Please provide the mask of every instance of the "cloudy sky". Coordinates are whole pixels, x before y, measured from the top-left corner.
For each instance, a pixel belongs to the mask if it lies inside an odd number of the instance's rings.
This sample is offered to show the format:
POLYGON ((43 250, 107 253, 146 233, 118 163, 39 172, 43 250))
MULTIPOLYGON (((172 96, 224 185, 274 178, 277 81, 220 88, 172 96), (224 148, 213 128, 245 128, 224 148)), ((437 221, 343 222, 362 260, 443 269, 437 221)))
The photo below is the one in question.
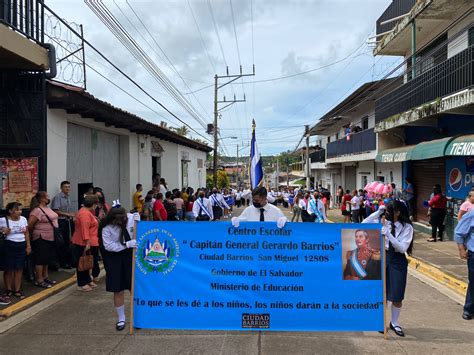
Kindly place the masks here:
MULTIPOLYGON (((199 133, 191 132, 192 137, 211 138, 202 126, 213 121, 214 74, 225 75, 227 65, 231 74, 238 73, 241 64, 244 72, 252 72, 253 63, 256 68, 256 76, 244 78, 219 90, 219 99, 236 97, 241 100, 245 92, 246 102, 236 104, 221 112, 220 126, 221 146, 226 154, 235 155, 237 145, 249 145, 252 118, 256 119, 258 143, 262 154, 274 154, 295 148, 301 137, 305 124, 315 124, 318 118, 363 83, 383 77, 401 59, 394 57, 374 57, 366 41, 375 31, 375 21, 392 1, 386 0, 191 0, 144 1, 126 0, 105 1, 100 13, 108 11, 148 57, 150 71, 137 61, 123 43, 119 41, 84 1, 48 0, 48 4, 59 15, 68 21, 83 25, 85 38, 121 69, 133 78, 152 96, 199 133), (190 104, 195 113, 193 117, 164 87, 162 77, 149 73, 158 70, 190 104)), ((87 68, 87 90, 95 96, 156 123, 166 121, 170 127, 183 125, 121 75, 90 48, 86 48, 86 61, 93 69, 87 68), (122 89, 117 88, 93 70, 102 74, 122 89), (142 103, 137 102, 122 90, 138 98, 142 103)), ((65 37, 66 31, 59 31, 51 21, 50 25, 58 36, 65 37)), ((248 151, 244 149, 238 154, 247 155, 248 151)))

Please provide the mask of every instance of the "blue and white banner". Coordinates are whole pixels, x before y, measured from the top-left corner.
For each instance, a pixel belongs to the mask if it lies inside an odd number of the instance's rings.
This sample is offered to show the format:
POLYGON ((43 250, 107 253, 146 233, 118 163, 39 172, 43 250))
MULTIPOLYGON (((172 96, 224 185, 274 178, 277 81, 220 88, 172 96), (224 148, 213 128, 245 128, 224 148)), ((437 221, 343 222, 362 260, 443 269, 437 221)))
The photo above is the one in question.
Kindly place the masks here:
POLYGON ((383 329, 383 291, 380 225, 289 223, 282 229, 278 229, 275 222, 256 222, 242 223, 238 229, 225 222, 180 223, 176 222, 139 222, 137 226, 137 245, 135 261, 133 305, 134 309, 134 328, 215 330, 249 330, 256 329, 274 331, 377 331, 383 329), (361 256, 359 263, 364 272, 355 273, 351 265, 351 258, 355 252, 355 257, 361 256), (366 237, 356 239, 356 234, 361 234, 366 237), (357 253, 359 248, 364 248, 363 252, 357 253))
POLYGON ((253 189, 263 183, 263 170, 261 157, 258 148, 256 140, 255 127, 255 121, 253 121, 252 132, 251 146, 250 161, 251 161, 250 166, 250 174, 251 188, 253 189))

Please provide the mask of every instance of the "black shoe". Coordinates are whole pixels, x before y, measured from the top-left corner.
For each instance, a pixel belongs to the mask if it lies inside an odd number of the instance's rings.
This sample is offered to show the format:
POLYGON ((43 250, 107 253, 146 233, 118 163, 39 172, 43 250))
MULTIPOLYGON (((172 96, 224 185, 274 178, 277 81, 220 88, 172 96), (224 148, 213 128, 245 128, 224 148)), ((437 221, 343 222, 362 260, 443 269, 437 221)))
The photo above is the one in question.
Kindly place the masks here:
POLYGON ((390 321, 390 329, 394 331, 395 332, 397 336, 404 337, 405 335, 401 327, 399 326, 394 326, 390 321))
POLYGON ((472 318, 471 314, 467 313, 468 312, 463 312, 462 317, 464 320, 471 320, 472 318))
POLYGON ((122 321, 118 322, 116 324, 116 329, 117 331, 121 331, 125 329, 125 327, 126 323, 122 321))

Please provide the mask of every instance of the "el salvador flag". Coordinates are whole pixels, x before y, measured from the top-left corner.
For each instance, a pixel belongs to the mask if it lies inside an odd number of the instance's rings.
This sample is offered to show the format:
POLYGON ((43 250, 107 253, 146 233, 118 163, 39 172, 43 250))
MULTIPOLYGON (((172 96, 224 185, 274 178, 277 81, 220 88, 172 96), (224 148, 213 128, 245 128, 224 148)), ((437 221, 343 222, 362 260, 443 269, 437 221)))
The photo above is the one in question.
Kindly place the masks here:
POLYGON ((252 125, 251 153, 250 156, 251 163, 250 168, 250 177, 252 189, 262 184, 263 182, 263 174, 262 161, 258 150, 255 133, 255 120, 253 120, 252 125))

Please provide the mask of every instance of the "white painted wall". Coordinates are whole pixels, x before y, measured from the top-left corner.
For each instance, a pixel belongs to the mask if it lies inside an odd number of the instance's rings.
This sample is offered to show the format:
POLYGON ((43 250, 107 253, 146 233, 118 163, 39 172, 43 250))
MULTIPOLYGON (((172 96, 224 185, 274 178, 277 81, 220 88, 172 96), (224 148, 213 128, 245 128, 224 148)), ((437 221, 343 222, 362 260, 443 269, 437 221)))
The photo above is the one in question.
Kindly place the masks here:
POLYGON ((374 160, 370 160, 368 161, 360 161, 358 162, 358 166, 356 170, 356 180, 357 188, 359 189, 363 189, 365 185, 362 178, 363 176, 367 176, 367 182, 371 182, 375 180, 374 173, 375 164, 374 166, 374 160))
POLYGON ((390 183, 394 182, 398 188, 402 186, 402 163, 376 163, 376 169, 375 173, 376 180, 380 176, 384 177, 386 183, 390 183))
POLYGON ((159 141, 164 150, 161 157, 161 165, 162 175, 168 183, 170 188, 181 188, 181 151, 189 152, 189 185, 195 188, 205 185, 206 174, 205 169, 206 153, 201 151, 145 135, 138 135, 127 130, 111 127, 106 127, 104 123, 96 122, 92 119, 83 118, 75 114, 68 114, 65 110, 47 108, 47 188, 51 197, 60 192, 60 182, 66 179, 67 173, 67 144, 68 122, 95 129, 119 135, 120 139, 120 200, 123 206, 129 210, 132 206, 132 196, 135 191, 135 184, 141 183, 145 192, 152 188, 152 165, 151 140, 159 141), (204 168, 198 169, 197 159, 203 159, 204 168))

